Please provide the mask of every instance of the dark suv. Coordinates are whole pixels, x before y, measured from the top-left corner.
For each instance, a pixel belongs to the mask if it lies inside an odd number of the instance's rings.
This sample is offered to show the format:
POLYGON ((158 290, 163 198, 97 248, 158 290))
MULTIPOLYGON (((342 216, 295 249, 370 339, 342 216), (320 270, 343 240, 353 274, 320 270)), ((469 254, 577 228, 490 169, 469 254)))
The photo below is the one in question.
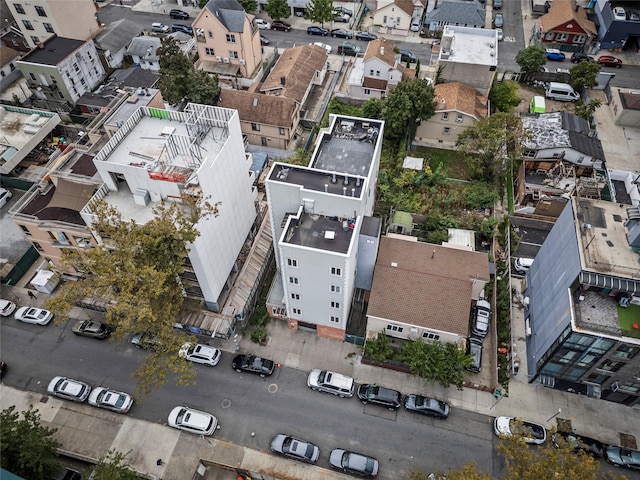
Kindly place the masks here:
POLYGON ((381 405, 386 407, 390 410, 397 410, 401 405, 402 398, 400 392, 395 390, 382 387, 372 384, 363 384, 358 388, 357 395, 363 404, 371 403, 381 405))
POLYGON ((580 52, 576 52, 572 54, 571 59, 572 63, 579 63, 583 61, 594 61, 594 58, 586 54, 580 52))
POLYGON ((171 9, 169 13, 171 19, 187 19, 191 16, 186 12, 182 10, 176 9, 171 9))

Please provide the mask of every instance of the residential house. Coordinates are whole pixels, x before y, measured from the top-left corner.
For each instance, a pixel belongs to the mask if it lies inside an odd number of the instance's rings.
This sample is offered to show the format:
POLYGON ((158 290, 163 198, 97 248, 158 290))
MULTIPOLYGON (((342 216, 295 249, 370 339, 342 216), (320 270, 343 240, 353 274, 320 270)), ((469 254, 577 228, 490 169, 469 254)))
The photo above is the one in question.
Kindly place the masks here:
POLYGON ((281 96, 295 100, 300 106, 304 106, 311 91, 316 86, 322 86, 326 75, 328 59, 327 51, 323 48, 315 45, 304 45, 285 49, 280 56, 269 74, 260 87, 260 92, 265 94, 281 96))
MULTIPOLYGON (((30 156, 32 151, 37 150, 43 140, 47 139, 56 126, 62 121, 57 113, 7 105, 0 105, 0 112, 0 151, 0 174, 4 176, 11 174, 18 165, 30 156)), ((32 165, 48 162, 48 155, 54 152, 49 151, 40 162, 39 157, 22 166, 26 169, 32 165)))
POLYGON ((496 73, 498 54, 498 39, 496 30, 457 26, 445 26, 442 35, 438 61, 441 68, 441 79, 445 82, 460 82, 475 88, 481 96, 488 97, 496 73))
POLYGON ((55 34, 59 37, 84 41, 94 38, 103 29, 96 16, 97 7, 95 3, 87 0, 41 0, 18 0, 6 2, 8 7, 30 48, 34 48, 38 45, 45 42, 55 34))
POLYGON ((259 30, 253 21, 253 16, 248 15, 237 0, 210 0, 197 16, 192 25, 195 33, 199 60, 195 63, 196 68, 219 76, 220 81, 234 88, 247 87, 259 79, 262 65, 262 48, 260 42, 259 30))
POLYGON ((523 149, 523 159, 528 160, 560 160, 581 166, 600 170, 604 169, 605 156, 601 143, 591 130, 587 121, 569 112, 555 112, 535 115, 527 115, 522 118, 523 128, 527 134, 523 139, 522 145, 523 149))
POLYGON ((367 312, 367 338, 373 338, 382 331, 394 338, 452 343, 463 346, 469 333, 470 311, 475 301, 482 297, 485 286, 490 280, 488 255, 483 252, 475 252, 415 241, 415 237, 406 237, 396 235, 381 237, 367 312))
POLYGON ((7 88, 19 78, 21 78, 20 70, 17 68, 16 63, 19 58, 23 55, 22 53, 6 46, 0 44, 0 90, 4 91, 7 88))
POLYGON ((388 225, 386 230, 387 234, 392 233, 403 235, 410 235, 417 236, 420 229, 427 220, 426 215, 412 213, 403 211, 396 211, 392 209, 388 225))
POLYGON ((106 73, 100 61, 93 41, 85 41, 54 36, 43 43, 43 48, 36 48, 17 62, 18 67, 27 81, 30 89, 36 98, 34 105, 47 110, 63 112, 69 111, 78 99, 85 93, 93 90, 105 78, 106 73))
MULTIPOLYGON (((18 27, 15 21, 11 18, 5 18, 5 24, 1 30, 0 28, 0 45, 11 48, 22 53, 28 53, 31 49, 18 27)), ((12 16, 8 10, 5 13, 8 17, 12 16)))
POLYGON ((538 253, 526 277, 526 288, 524 293, 527 369, 528 380, 552 388, 633 406, 640 405, 640 381, 637 376, 640 366, 640 334, 637 328, 640 315, 640 281, 638 277, 640 238, 640 211, 638 206, 624 208, 615 203, 574 197, 568 202, 538 253))
POLYGON ((373 13, 373 25, 379 25, 388 33, 399 35, 408 35, 415 9, 414 4, 412 0, 377 0, 376 5, 376 9, 373 13))
POLYGON ((162 41, 159 37, 153 36, 140 36, 132 39, 129 44, 126 50, 126 54, 131 57, 135 65, 139 66, 141 68, 155 72, 159 72, 160 68, 160 58, 156 51, 162 46, 162 41))
POLYGON ((455 149, 458 135, 476 122, 489 115, 489 102, 486 96, 479 95, 476 89, 459 82, 436 84, 434 88, 435 93, 434 100, 437 105, 435 113, 431 118, 422 121, 417 127, 413 145, 426 146, 449 149, 455 149))
POLYGON ((635 2, 611 2, 608 0, 600 0, 595 3, 594 8, 598 22, 598 34, 600 45, 600 49, 616 49, 629 48, 629 43, 632 51, 640 51, 640 6, 635 2))
POLYGON ((548 12, 540 18, 540 21, 536 23, 536 34, 543 46, 556 48, 567 51, 579 51, 588 50, 590 45, 597 40, 597 33, 595 24, 588 18, 584 8, 575 4, 575 0, 553 0, 548 12))
POLYGON ((286 150, 297 137, 295 133, 300 117, 300 106, 294 99, 278 96, 231 89, 222 89, 218 105, 225 108, 231 108, 238 111, 242 131, 250 144, 286 150))
POLYGON ((640 127, 640 94, 637 89, 619 88, 611 88, 611 99, 609 103, 609 107, 614 115, 614 124, 624 127, 632 127, 636 128, 640 127))
POLYGON ((347 330, 354 299, 361 298, 370 287, 380 228, 380 219, 372 218, 384 127, 383 121, 337 115, 330 115, 329 128, 320 132, 310 163, 307 167, 274 162, 265 182, 274 249, 278 271, 266 302, 270 316, 286 320, 289 328, 310 331, 322 336, 343 340, 347 330))
POLYGON ((350 97, 363 100, 374 98, 384 99, 388 94, 402 79, 406 68, 398 61, 398 57, 394 51, 394 43, 386 38, 379 38, 368 43, 364 56, 356 58, 347 81, 350 97))
POLYGON ((443 30, 447 26, 458 26, 476 28, 485 28, 486 13, 483 5, 474 1, 469 2, 451 1, 444 0, 438 3, 438 7, 427 14, 424 22, 430 31, 438 31, 443 30))
POLYGON ((116 69, 121 67, 127 52, 127 47, 133 38, 137 37, 145 30, 142 26, 127 19, 122 19, 113 22, 106 26, 103 32, 98 35, 95 40, 96 46, 106 68, 116 69))

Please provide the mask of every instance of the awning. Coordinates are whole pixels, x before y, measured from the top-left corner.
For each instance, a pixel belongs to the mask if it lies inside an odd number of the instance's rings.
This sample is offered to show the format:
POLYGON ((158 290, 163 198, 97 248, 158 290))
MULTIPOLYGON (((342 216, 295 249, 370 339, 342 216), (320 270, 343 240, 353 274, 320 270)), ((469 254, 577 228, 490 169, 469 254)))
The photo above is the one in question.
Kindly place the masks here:
POLYGON ((586 285, 624 292, 632 294, 640 294, 640 280, 627 279, 593 272, 582 271, 580 274, 580 283, 586 285))

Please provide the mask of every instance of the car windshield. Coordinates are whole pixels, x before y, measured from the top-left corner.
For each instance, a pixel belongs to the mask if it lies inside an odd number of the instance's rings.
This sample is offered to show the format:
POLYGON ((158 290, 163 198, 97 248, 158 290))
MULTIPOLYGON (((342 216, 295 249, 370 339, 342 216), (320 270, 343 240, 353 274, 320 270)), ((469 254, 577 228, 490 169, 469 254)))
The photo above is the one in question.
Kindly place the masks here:
POLYGON ((306 450, 304 454, 305 457, 308 458, 312 458, 314 449, 313 445, 309 443, 307 443, 306 446, 306 450))
POLYGON ((103 394, 104 396, 103 402, 118 408, 123 406, 125 402, 125 395, 117 394, 107 391, 103 394))

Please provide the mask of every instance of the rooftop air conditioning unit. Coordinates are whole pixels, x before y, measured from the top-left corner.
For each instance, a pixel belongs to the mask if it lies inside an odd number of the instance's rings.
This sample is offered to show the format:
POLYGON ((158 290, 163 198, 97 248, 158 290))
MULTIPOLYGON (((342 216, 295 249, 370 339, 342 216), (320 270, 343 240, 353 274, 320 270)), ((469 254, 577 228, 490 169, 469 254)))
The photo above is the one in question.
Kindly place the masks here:
POLYGON ((246 61, 244 59, 240 59, 240 64, 242 65, 246 65, 246 61))
POLYGON ((219 56, 216 56, 216 60, 217 62, 221 62, 222 60, 223 59, 219 56))
POLYGON ((224 57, 223 60, 224 63, 229 63, 229 59, 228 57, 224 57))

